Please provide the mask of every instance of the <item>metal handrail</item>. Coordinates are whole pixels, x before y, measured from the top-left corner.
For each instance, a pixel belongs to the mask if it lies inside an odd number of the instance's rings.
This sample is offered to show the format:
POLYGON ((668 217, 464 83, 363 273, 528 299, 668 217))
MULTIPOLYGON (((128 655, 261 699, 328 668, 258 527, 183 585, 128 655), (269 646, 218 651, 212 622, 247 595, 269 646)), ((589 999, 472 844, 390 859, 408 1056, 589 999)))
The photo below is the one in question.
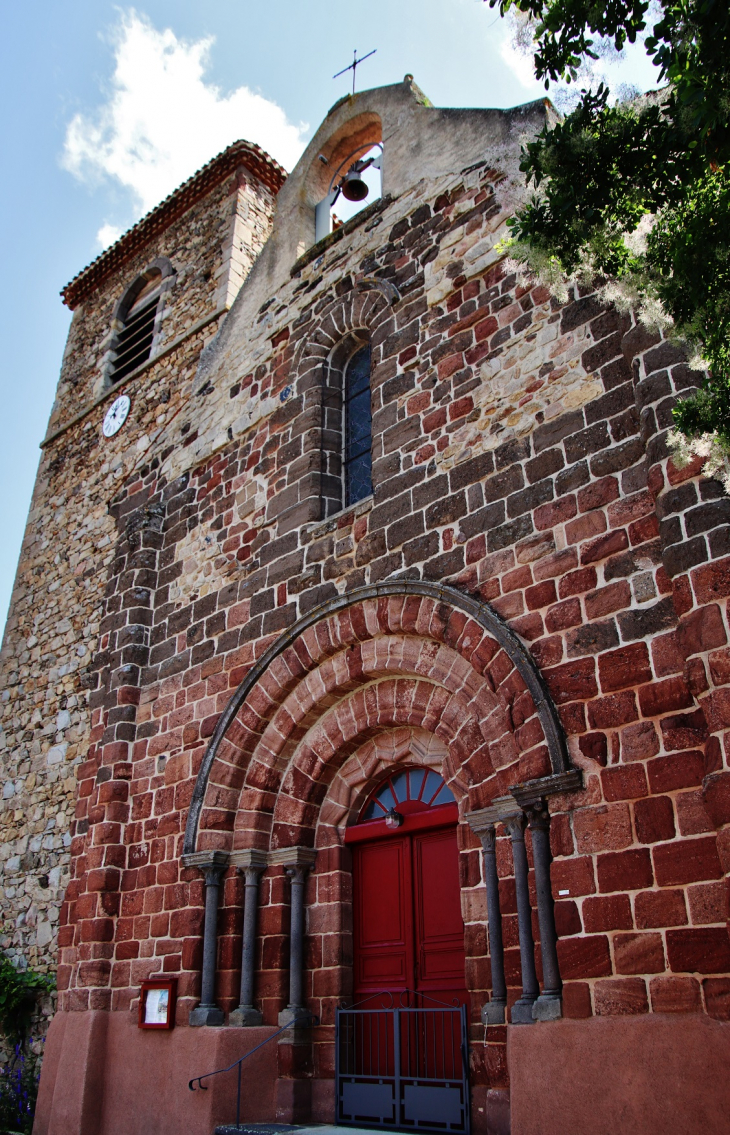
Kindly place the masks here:
POLYGON ((291 1029, 292 1025, 288 1024, 278 1030, 226 1068, 216 1070, 210 1073, 203 1074, 190 1080, 188 1086, 191 1091, 197 1090, 195 1086, 197 1084, 200 1090, 208 1090, 207 1086, 203 1085, 202 1081, 207 1078, 230 1071, 235 1067, 238 1066, 237 1089, 236 1122, 236 1127, 240 1128, 241 1081, 241 1065, 245 1060, 278 1036, 284 1032, 291 1029))

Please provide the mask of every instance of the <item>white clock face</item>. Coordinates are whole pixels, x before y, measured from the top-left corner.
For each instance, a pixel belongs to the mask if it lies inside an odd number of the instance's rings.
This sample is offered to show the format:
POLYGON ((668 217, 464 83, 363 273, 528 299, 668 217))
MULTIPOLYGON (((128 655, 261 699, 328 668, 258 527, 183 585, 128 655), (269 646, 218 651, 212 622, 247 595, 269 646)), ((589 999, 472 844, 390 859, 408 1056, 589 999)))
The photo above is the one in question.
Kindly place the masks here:
POLYGON ((110 438, 114 436, 121 428, 125 423, 131 407, 131 401, 128 395, 121 395, 115 400, 105 416, 103 424, 103 433, 105 437, 110 438))

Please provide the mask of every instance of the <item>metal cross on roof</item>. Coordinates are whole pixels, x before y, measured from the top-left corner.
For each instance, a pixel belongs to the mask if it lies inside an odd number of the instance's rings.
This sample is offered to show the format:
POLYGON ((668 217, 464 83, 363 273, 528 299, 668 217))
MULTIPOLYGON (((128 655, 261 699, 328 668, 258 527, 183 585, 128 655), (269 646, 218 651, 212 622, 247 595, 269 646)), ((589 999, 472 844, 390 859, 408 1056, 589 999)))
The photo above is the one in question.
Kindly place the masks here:
POLYGON ((355 92, 355 87, 356 67, 365 60, 376 53, 377 49, 375 49, 359 59, 357 57, 357 52, 355 48, 354 54, 353 63, 334 75, 333 78, 336 78, 350 70, 353 72, 352 89, 353 96, 355 92))

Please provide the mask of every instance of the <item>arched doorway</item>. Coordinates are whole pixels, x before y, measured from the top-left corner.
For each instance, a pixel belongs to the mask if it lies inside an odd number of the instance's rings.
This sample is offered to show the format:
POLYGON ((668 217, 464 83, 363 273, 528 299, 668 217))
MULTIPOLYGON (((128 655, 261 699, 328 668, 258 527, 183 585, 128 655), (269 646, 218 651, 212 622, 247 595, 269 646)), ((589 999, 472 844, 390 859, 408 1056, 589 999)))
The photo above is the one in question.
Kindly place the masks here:
POLYGON ((458 813, 455 798, 437 771, 416 767, 398 770, 379 784, 363 808, 358 823, 348 828, 345 838, 353 854, 353 1002, 360 1003, 382 991, 399 995, 413 992, 417 1005, 437 1001, 467 1003, 463 924, 461 910, 456 828, 458 813))

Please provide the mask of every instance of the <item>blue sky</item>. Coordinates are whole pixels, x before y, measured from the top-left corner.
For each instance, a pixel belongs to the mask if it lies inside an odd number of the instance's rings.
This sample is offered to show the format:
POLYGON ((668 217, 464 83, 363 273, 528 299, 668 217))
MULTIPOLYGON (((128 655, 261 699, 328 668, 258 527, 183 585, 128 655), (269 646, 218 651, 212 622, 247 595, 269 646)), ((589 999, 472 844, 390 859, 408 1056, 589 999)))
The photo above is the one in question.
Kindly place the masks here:
MULTIPOLYGON (((511 31, 482 0, 376 0, 338 5, 316 0, 149 0, 133 7, 101 0, 28 0, 5 8, 0 53, 0 169, 0 290, 0 323, 3 346, 0 427, 0 505, 3 537, 0 547, 0 621, 7 609, 45 428, 54 394, 70 316, 58 291, 110 241, 227 144, 241 137, 258 143, 290 169, 330 106, 349 89, 349 75, 333 81, 332 75, 351 61, 353 49, 378 52, 358 71, 358 89, 397 82, 409 71, 435 105, 508 107, 544 94, 530 74, 529 61, 511 47, 511 31)), ((654 83, 651 70, 639 50, 613 73, 645 90, 654 83)))

